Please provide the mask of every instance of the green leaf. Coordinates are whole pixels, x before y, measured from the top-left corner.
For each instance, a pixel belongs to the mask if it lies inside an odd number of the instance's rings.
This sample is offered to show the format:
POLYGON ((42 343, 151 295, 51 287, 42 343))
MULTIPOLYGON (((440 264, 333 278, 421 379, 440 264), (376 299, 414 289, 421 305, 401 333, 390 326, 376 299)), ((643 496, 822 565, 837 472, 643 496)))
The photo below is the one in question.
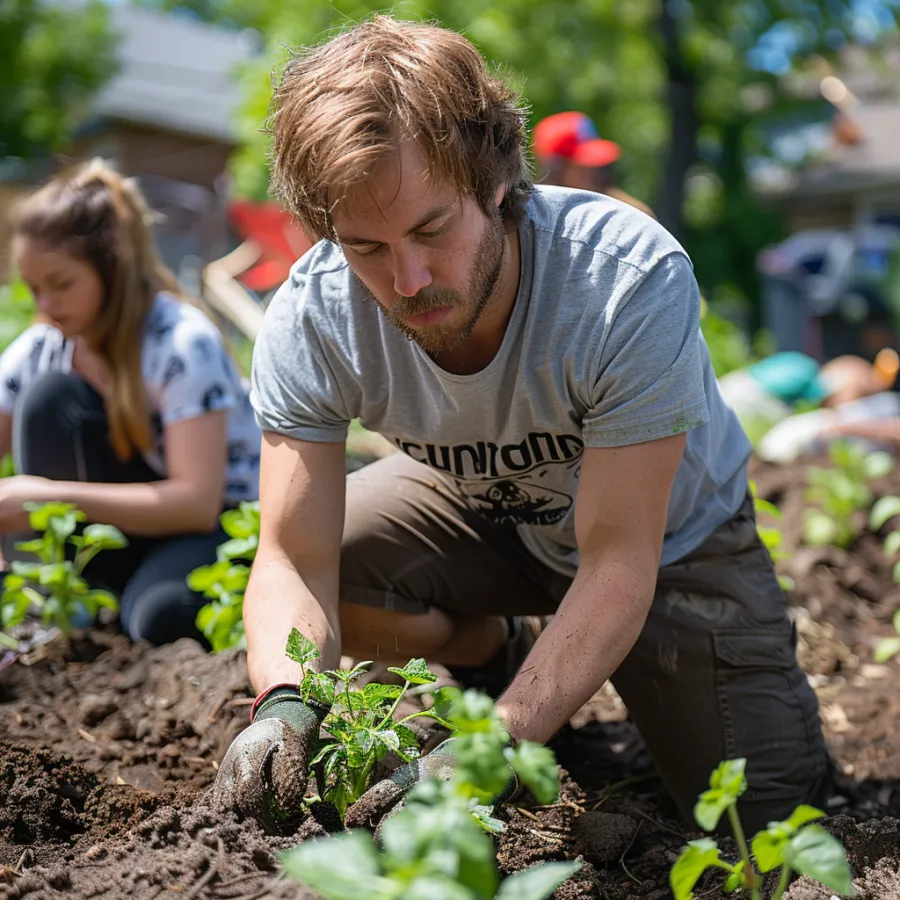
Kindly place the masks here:
POLYGON ((403 668, 389 667, 388 671, 397 675, 412 684, 420 685, 433 683, 437 680, 437 676, 428 669, 425 660, 421 658, 416 658, 410 660, 403 668))
POLYGON ((503 832, 506 826, 504 822, 492 816, 492 807, 476 804, 471 807, 470 812, 472 816, 482 829, 491 834, 499 834, 503 832))
POLYGON ((760 526, 757 530, 760 538, 765 546, 771 554, 776 553, 783 542, 783 536, 781 531, 777 528, 760 526))
POLYGON ((491 731, 501 726, 495 711, 493 701, 485 694, 472 688, 462 692, 455 691, 452 695, 452 703, 447 717, 461 733, 491 731))
POLYGON ((883 664, 887 662, 900 652, 900 637, 890 637, 879 639, 876 644, 873 656, 875 662, 879 664, 883 664))
POLYGON ((574 862, 554 862, 536 866, 514 874, 503 881, 496 896, 496 900, 545 900, 567 879, 576 873, 582 865, 578 860, 574 862))
POLYGON ((19 574, 7 574, 3 580, 4 589, 8 591, 14 591, 19 590, 27 584, 27 579, 23 576, 19 574))
POLYGON ((428 873, 414 878, 397 896, 397 900, 442 900, 482 900, 482 895, 473 892, 463 885, 455 878, 428 873))
POLYGON ((380 731, 372 730, 372 738, 379 743, 386 752, 394 752, 400 749, 401 745, 399 735, 392 729, 385 729, 380 731))
POLYGON ((13 458, 11 453, 5 453, 0 461, 0 478, 5 478, 14 476, 16 472, 13 458))
POLYGON ((540 804, 552 804, 559 796, 559 771, 554 754, 550 749, 542 745, 528 741, 523 741, 514 748, 507 748, 504 754, 509 765, 520 779, 529 789, 540 804))
POLYGON ((239 539, 258 538, 260 529, 260 514, 258 501, 252 502, 242 502, 237 510, 227 510, 219 517, 223 529, 230 538, 239 539))
POLYGON ((746 877, 742 871, 732 871, 726 880, 723 887, 723 891, 727 894, 744 887, 746 884, 746 877))
POLYGON ((886 555, 890 557, 900 553, 900 531, 892 531, 886 536, 883 549, 886 555))
POLYGON ((403 688, 399 685, 386 685, 373 682, 364 686, 361 691, 365 699, 365 704, 367 708, 377 707, 380 704, 392 702, 402 694, 403 688))
POLYGON ((783 591, 790 592, 796 588, 796 583, 791 577, 784 575, 778 575, 777 578, 779 584, 783 591))
POLYGON ((751 843, 751 848, 760 872, 766 873, 784 864, 784 852, 793 830, 784 827, 786 823, 773 822, 764 830, 755 835, 751 843))
POLYGON ((14 560, 11 565, 12 571, 14 574, 33 581, 37 580, 43 567, 41 563, 37 563, 14 560))
POLYGON ((443 687, 433 691, 431 695, 433 699, 433 704, 430 710, 442 719, 446 719, 450 716, 453 705, 461 697, 462 693, 458 688, 450 687, 443 687))
POLYGON ((258 536, 254 535, 249 537, 243 537, 233 538, 221 544, 217 549, 217 558, 220 560, 229 560, 241 559, 251 561, 255 558, 255 555, 258 548, 258 536))
POLYGON ((381 873, 378 854, 370 836, 365 831, 354 831, 346 834, 306 841, 293 850, 280 856, 284 872, 300 880, 327 900, 369 900, 373 898, 389 897, 381 873))
POLYGON ((42 537, 31 540, 16 542, 14 546, 18 551, 35 554, 43 559, 43 555, 48 549, 48 542, 42 537))
POLYGON ((285 653, 290 659, 304 667, 309 662, 320 657, 320 652, 314 643, 307 638, 297 628, 292 628, 287 641, 285 653))
POLYGON ((128 546, 128 540, 120 530, 111 525, 101 524, 91 524, 84 529, 81 544, 85 547, 96 547, 103 550, 121 549, 128 546))
POLYGON ((31 596, 22 589, 4 590, 0 598, 0 625, 5 628, 13 627, 23 622, 32 603, 31 596))
POLYGON ((721 816, 729 806, 733 806, 748 787, 745 775, 746 759, 738 758, 720 763, 710 778, 710 788, 701 795, 694 809, 694 816, 699 825, 706 831, 714 831, 721 816))
POLYGON ((885 525, 889 520, 895 516, 900 515, 900 497, 891 495, 883 497, 876 501, 870 513, 869 522, 869 529, 876 531, 885 525))
POLYGON ((759 498, 755 498, 754 504, 757 514, 762 513, 766 513, 780 519, 783 518, 781 511, 772 503, 766 500, 759 498))
POLYGON ((80 602, 87 610, 90 614, 95 615, 100 608, 105 608, 117 613, 119 609, 119 603, 117 597, 110 592, 103 590, 90 590, 80 598, 80 602))
POLYGON ((813 824, 800 830, 789 842, 785 852, 786 863, 794 870, 816 880, 837 893, 852 896, 854 892, 852 881, 852 875, 845 851, 840 842, 819 825, 813 824))
POLYGON ((393 728, 399 739, 401 749, 419 751, 419 740, 413 731, 405 725, 397 724, 393 728))
POLYGON ((814 807, 804 804, 800 804, 783 824, 796 831, 805 825, 811 822, 825 817, 826 813, 814 807))
POLYGON ((693 889, 699 879, 706 870, 713 866, 731 870, 721 859, 719 850, 715 841, 709 837, 689 842, 671 869, 669 877, 670 886, 676 900, 693 900, 694 896, 693 889))
POLYGON ((866 456, 862 465, 862 473, 865 478, 872 480, 885 477, 891 472, 894 466, 893 456, 889 453, 881 451, 871 453, 866 456))
POLYGON ((69 561, 61 563, 53 563, 42 566, 38 574, 38 580, 41 585, 50 586, 64 586, 68 584, 70 576, 74 575, 74 570, 72 565, 69 561))
POLYGON ((329 707, 333 706, 335 689, 333 680, 324 673, 310 671, 306 673, 300 687, 301 693, 305 701, 311 698, 329 707))
POLYGON ((76 505, 71 503, 55 502, 39 503, 29 502, 24 504, 24 508, 29 512, 29 522, 32 530, 44 532, 53 526, 54 520, 58 520, 54 528, 55 534, 62 534, 65 538, 74 531, 77 522, 84 521, 86 517, 84 513, 77 509, 76 505))
POLYGON ((804 523, 804 542, 810 546, 824 546, 832 544, 838 536, 838 527, 832 518, 819 510, 808 509, 805 514, 804 523))

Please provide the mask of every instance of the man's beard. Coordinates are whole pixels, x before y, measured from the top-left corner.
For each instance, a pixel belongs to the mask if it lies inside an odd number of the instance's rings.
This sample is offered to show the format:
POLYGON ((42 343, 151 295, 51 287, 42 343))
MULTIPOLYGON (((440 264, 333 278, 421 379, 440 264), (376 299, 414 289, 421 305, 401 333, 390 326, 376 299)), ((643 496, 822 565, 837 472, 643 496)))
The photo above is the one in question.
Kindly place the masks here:
POLYGON ((456 290, 424 288, 412 297, 398 296, 388 309, 381 303, 360 283, 368 296, 376 300, 378 309, 408 340, 416 342, 427 353, 435 355, 457 349, 468 339, 492 295, 501 275, 505 249, 505 236, 502 218, 497 212, 488 221, 485 233, 476 251, 468 290, 465 296, 456 290), (449 307, 455 311, 449 315, 455 319, 458 309, 464 313, 464 323, 454 325, 440 324, 428 326, 412 327, 405 320, 411 317, 449 307))

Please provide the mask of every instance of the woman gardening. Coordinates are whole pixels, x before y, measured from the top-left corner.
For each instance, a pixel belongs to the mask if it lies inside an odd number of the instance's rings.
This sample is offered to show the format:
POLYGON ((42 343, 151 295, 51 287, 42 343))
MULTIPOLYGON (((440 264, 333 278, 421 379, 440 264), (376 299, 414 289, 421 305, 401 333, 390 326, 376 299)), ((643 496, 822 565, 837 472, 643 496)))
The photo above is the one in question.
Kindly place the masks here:
POLYGON ((97 159, 51 181, 24 203, 13 220, 12 262, 34 297, 40 322, 27 330, 0 355, 0 457, 12 449, 18 475, 0 480, 0 535, 28 528, 26 502, 64 501, 76 504, 91 521, 115 525, 130 538, 127 549, 100 555, 86 569, 87 580, 120 594, 122 626, 132 638, 162 643, 197 634, 193 620, 205 600, 185 587, 185 576, 194 568, 214 561, 217 545, 226 539, 217 522, 223 509, 257 497, 260 438, 246 390, 213 322, 182 296, 174 275, 161 263, 151 236, 151 213, 135 185, 97 159))

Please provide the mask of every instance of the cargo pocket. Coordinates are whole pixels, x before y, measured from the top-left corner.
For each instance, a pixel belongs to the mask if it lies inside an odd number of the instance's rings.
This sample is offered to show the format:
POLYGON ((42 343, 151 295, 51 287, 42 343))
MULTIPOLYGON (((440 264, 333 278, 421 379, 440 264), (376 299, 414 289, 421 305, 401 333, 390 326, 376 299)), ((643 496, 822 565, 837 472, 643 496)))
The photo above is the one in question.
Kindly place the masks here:
POLYGON ((713 632, 718 694, 725 731, 728 758, 746 757, 747 761, 748 800, 764 800, 781 796, 797 796, 799 803, 805 796, 805 788, 827 765, 827 757, 818 714, 818 701, 795 657, 796 635, 793 627, 786 619, 783 624, 752 629, 721 629, 713 632))

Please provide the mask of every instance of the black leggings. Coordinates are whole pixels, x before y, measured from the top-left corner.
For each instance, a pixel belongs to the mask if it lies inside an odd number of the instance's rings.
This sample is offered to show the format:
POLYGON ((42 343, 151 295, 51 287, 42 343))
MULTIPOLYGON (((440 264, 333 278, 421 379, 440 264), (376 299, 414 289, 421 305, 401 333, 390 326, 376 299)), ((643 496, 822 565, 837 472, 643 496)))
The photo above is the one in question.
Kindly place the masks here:
MULTIPOLYGON (((29 384, 16 406, 13 425, 14 453, 19 472, 58 480, 103 483, 136 483, 160 480, 138 453, 125 463, 117 459, 108 439, 108 424, 101 396, 79 376, 49 372, 29 384)), ((103 551, 86 567, 85 576, 93 586, 107 588, 121 597, 121 626, 133 640, 143 639, 159 645, 187 636, 203 640, 195 625, 196 613, 208 600, 186 588, 185 578, 192 569, 215 561, 217 546, 228 538, 219 527, 211 532, 156 538, 130 535, 127 549, 103 551)))

